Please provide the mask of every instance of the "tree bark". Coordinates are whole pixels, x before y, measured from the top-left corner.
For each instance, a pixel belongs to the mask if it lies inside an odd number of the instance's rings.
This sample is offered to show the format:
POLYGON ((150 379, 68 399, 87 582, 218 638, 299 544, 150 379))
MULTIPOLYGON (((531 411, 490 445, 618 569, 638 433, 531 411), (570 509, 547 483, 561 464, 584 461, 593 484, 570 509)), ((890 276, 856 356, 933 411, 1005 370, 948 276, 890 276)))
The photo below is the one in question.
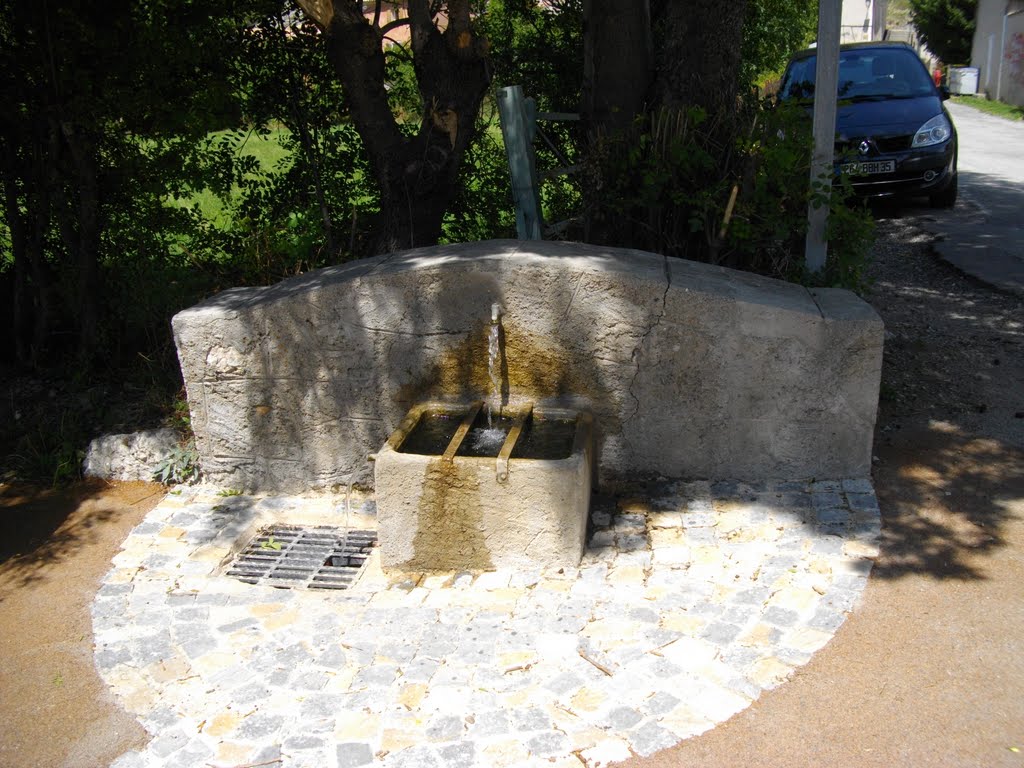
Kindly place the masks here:
POLYGON ((723 3, 716 0, 653 0, 652 11, 655 36, 657 78, 653 92, 658 105, 666 108, 701 107, 712 117, 728 119, 735 113, 741 58, 742 33, 747 4, 746 0, 723 3))
POLYGON ((420 128, 412 137, 402 132, 391 110, 385 86, 385 63, 381 31, 365 19, 356 0, 333 0, 333 14, 326 15, 306 1, 300 3, 314 20, 320 22, 310 9, 329 21, 326 31, 328 53, 345 90, 350 116, 364 143, 380 195, 381 209, 372 243, 375 253, 434 244, 441 235, 443 218, 456 193, 460 163, 474 135, 475 123, 489 81, 486 43, 472 32, 468 0, 448 0, 448 26, 443 33, 435 26, 429 0, 408 0, 415 71, 424 107, 420 128))
POLYGON ((650 14, 647 0, 584 0, 584 78, 582 110, 589 134, 617 134, 629 129, 638 115, 644 112, 652 76, 653 57, 650 14))

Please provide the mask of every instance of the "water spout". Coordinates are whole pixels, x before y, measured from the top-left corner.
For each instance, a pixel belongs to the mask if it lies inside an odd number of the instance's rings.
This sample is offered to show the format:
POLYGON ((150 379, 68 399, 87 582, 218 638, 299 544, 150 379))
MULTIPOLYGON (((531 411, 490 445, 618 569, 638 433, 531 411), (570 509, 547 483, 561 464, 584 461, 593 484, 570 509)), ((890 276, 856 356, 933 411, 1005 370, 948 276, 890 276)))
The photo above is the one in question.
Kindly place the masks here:
MULTIPOLYGON (((488 335, 488 373, 494 394, 494 398, 497 399, 500 417, 501 401, 501 359, 500 340, 501 318, 501 305, 494 302, 491 307, 491 322, 488 335)), ((489 429, 493 428, 491 399, 487 397, 487 416, 489 429)))

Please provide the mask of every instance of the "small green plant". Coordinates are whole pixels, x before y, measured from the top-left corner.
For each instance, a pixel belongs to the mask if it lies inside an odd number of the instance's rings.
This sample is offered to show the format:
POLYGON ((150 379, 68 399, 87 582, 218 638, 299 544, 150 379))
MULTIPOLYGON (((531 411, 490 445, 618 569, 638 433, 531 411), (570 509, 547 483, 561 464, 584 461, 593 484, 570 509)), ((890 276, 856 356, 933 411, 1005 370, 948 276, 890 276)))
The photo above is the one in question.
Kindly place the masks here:
POLYGON ((178 446, 162 461, 158 465, 153 474, 154 479, 164 485, 175 485, 190 482, 197 479, 199 475, 199 456, 193 441, 190 440, 183 445, 178 446))
POLYGON ((223 497, 231 497, 238 496, 242 495, 242 491, 237 489, 225 489, 218 492, 216 496, 223 497))
POLYGON ((273 536, 269 536, 267 540, 261 544, 261 549, 266 549, 278 551, 282 550, 282 546, 273 536))

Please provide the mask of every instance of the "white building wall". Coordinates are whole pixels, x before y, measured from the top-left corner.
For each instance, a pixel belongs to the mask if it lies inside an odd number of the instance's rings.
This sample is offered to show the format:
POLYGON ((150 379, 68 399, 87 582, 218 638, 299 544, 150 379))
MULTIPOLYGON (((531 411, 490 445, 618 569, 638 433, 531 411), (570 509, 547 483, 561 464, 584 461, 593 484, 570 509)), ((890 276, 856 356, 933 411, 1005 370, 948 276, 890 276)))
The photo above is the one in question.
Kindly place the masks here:
POLYGON ((1012 49, 1015 34, 1024 34, 1024 0, 980 0, 976 14, 976 27, 972 43, 971 66, 979 69, 979 89, 992 99, 999 98, 1003 101, 1019 106, 1024 106, 1024 87, 1014 75, 1019 75, 1013 64, 1003 57, 1012 49))

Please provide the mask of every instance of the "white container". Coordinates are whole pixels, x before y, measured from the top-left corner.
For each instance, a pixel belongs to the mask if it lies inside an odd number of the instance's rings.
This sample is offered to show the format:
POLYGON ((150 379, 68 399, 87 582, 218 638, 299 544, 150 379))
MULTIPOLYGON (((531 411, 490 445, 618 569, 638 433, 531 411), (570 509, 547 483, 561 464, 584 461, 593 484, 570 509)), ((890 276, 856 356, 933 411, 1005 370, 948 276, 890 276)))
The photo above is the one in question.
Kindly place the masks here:
POLYGON ((979 77, 979 69, 971 67, 957 67, 949 69, 949 85, 951 93, 965 95, 973 95, 977 93, 979 77))

